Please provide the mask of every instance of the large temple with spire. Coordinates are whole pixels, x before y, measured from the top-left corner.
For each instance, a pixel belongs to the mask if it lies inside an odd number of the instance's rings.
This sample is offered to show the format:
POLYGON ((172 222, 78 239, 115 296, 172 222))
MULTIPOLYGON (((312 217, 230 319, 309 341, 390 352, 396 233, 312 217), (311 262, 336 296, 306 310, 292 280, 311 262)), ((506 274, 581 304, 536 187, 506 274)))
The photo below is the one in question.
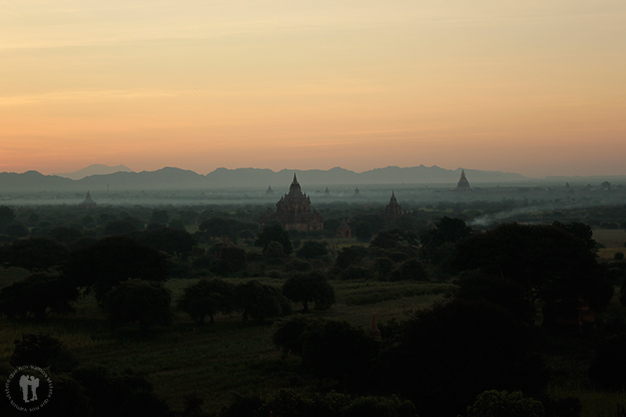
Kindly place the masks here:
POLYGON ((297 179, 296 174, 294 174, 293 180, 290 186, 289 193, 285 194, 276 204, 276 213, 268 218, 263 219, 261 223, 266 223, 273 220, 278 220, 286 230, 295 230, 307 232, 323 229, 323 218, 317 211, 311 210, 311 206, 310 197, 303 193, 297 179))

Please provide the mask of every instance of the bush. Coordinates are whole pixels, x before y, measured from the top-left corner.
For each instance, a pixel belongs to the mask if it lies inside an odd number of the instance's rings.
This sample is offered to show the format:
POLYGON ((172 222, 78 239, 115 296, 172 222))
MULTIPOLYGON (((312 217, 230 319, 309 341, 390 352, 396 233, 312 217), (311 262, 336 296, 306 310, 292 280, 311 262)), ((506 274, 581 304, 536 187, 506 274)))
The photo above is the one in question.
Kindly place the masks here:
POLYGON ((303 344, 304 342, 303 337, 304 333, 312 320, 309 316, 299 315, 288 320, 277 321, 274 325, 274 331, 272 337, 272 341, 274 345, 282 350, 284 357, 290 354, 302 355, 303 344))
POLYGON ((510 393, 506 391, 489 390, 484 392, 479 395, 473 405, 468 407, 467 412, 467 417, 499 417, 503 416, 510 417, 543 417, 545 413, 543 405, 540 401, 525 397, 521 391, 518 391, 510 393))
POLYGON ((344 417, 415 417, 416 413, 415 406, 409 401, 402 401, 395 396, 387 397, 379 397, 369 396, 356 399, 349 405, 341 410, 344 417))
POLYGON ((418 259, 412 258, 401 263, 391 274, 391 278, 393 281, 404 280, 413 280, 422 281, 428 279, 428 274, 422 263, 418 259))
POLYGON ((366 268, 353 265, 349 266, 349 267, 342 271, 340 277, 344 280, 356 280, 369 279, 372 277, 372 273, 371 269, 366 268))
POLYGON ((303 362, 308 369, 319 377, 326 378, 332 378, 353 388, 363 388, 369 381, 369 372, 378 354, 379 346, 377 341, 368 336, 361 330, 353 327, 345 321, 332 321, 314 320, 307 327, 303 335, 302 354, 303 362))
POLYGON ((626 386, 626 332, 621 332, 602 341, 598 346, 596 350, 596 356, 589 369, 590 378, 602 388, 611 389, 624 389, 626 386))
POLYGON ((0 290, 0 312, 5 314, 9 317, 21 316, 23 317, 32 312, 37 320, 43 320, 48 309, 55 312, 63 313, 72 312, 73 310, 71 303, 77 299, 79 295, 78 289, 68 280, 63 277, 47 274, 34 274, 21 281, 18 281, 0 290))
POLYGON ((71 353, 59 340, 48 335, 40 334, 23 334, 21 340, 14 340, 15 347, 13 353, 8 362, 14 367, 32 365, 43 368, 50 367, 52 371, 68 371, 74 368, 78 362, 71 353))

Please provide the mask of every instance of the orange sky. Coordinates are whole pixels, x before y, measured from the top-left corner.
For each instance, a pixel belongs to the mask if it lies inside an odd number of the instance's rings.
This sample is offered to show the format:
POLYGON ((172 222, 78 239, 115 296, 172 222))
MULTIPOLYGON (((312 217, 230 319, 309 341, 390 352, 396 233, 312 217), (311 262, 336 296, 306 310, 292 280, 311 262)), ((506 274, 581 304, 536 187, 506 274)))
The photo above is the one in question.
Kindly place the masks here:
POLYGON ((206 174, 216 168, 324 169, 339 166, 359 172, 383 166, 437 165, 449 169, 464 168, 518 172, 529 176, 626 174, 626 1, 576 1, 442 0, 406 1, 254 0, 178 1, 0 0, 0 171, 72 172, 91 164, 125 165, 136 171, 174 166, 206 174))

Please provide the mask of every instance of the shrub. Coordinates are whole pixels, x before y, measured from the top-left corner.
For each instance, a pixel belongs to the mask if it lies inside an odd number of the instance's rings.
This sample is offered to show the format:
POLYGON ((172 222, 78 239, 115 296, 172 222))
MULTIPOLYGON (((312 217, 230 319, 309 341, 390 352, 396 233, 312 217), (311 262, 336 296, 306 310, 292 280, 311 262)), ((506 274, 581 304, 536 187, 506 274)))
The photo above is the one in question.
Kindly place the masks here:
POLYGON ((518 391, 510 393, 506 391, 489 390, 479 394, 473 405, 468 407, 467 412, 467 417, 499 417, 503 416, 512 417, 543 417, 545 413, 543 405, 540 401, 525 397, 521 391, 518 391))
POLYGON ((589 369, 590 378, 600 386, 609 389, 623 389, 626 385, 626 332, 621 332, 602 341, 598 346, 596 352, 596 356, 589 369))
POLYGON ((14 340, 15 347, 13 353, 8 362, 14 367, 32 365, 43 368, 50 367, 52 371, 67 371, 72 369, 77 365, 77 361, 71 353, 59 340, 48 335, 40 334, 23 334, 21 340, 14 340))

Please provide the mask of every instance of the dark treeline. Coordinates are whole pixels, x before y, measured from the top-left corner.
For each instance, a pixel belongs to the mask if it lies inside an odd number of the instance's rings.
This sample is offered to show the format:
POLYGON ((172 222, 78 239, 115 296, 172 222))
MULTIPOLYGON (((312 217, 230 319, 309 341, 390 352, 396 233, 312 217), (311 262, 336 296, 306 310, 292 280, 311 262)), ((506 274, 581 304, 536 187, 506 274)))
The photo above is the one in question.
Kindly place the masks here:
MULTIPOLYGON (((28 277, 1 284, 0 311, 8 320, 48 320, 71 313, 79 297, 93 297, 111 328, 138 325, 139 334, 150 335, 156 327, 171 325, 174 309, 184 313, 199 326, 215 326, 215 316, 235 313, 251 325, 274 319, 273 342, 283 355, 301 360, 292 377, 307 380, 313 390, 281 390, 268 397, 240 396, 218 414, 223 417, 281 415, 324 416, 451 416, 463 415, 580 416, 581 404, 577 397, 557 398, 548 395, 547 385, 563 376, 551 370, 549 360, 573 339, 590 346, 590 364, 583 383, 601 390, 623 392, 626 385, 626 287, 624 258, 600 262, 590 222, 610 228, 626 228, 625 206, 610 206, 515 213, 527 203, 523 200, 505 199, 498 202, 441 202, 437 205, 413 206, 400 201, 405 214, 385 217, 382 206, 331 202, 316 207, 324 217, 324 229, 313 232, 285 231, 280 224, 259 224, 259 220, 273 206, 255 205, 172 207, 0 207, 0 261, 3 266, 27 269, 28 277), (414 282, 416 292, 422 283, 452 283, 454 288, 445 301, 401 319, 373 325, 368 334, 344 321, 323 318, 321 314, 336 302, 333 283, 354 280, 414 282), (196 278, 175 301, 164 283, 171 279, 196 278), (617 290, 621 302, 620 313, 603 322, 595 317, 608 308, 617 290), (263 276, 282 280, 280 287, 259 282, 263 276), (354 238, 339 237, 342 225, 348 225, 354 238), (233 283, 222 278, 242 278, 233 283)), ((155 416, 175 415, 166 403, 157 397, 147 377, 130 372, 121 376, 79 361, 59 341, 44 335, 22 335, 8 363, 13 368, 27 362, 50 369, 56 392, 47 408, 49 415, 137 415, 140 408, 155 416), (71 407, 61 400, 74 397, 71 407)), ((205 416, 199 398, 190 398, 180 415, 205 416)), ((3 415, 15 412, 5 401, 3 415)), ((14 368, 0 369, 1 376, 14 368)))

